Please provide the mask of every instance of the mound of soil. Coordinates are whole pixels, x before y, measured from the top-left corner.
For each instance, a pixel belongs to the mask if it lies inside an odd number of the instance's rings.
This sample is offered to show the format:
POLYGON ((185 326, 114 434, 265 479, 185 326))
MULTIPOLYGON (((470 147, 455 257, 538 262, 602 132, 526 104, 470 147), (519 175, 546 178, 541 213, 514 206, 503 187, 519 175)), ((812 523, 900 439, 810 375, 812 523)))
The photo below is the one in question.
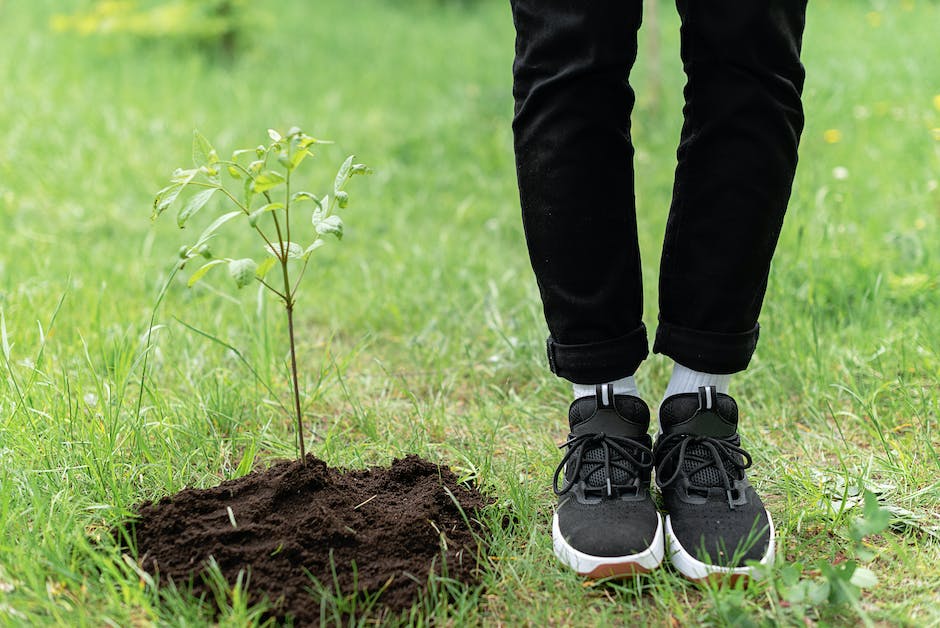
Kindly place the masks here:
POLYGON ((475 490, 460 484, 451 471, 414 456, 394 461, 390 468, 344 471, 330 468, 322 461, 308 455, 306 467, 298 461, 285 462, 209 489, 187 489, 154 503, 148 501, 138 506, 139 518, 132 524, 141 568, 165 581, 171 579, 178 584, 192 582, 194 593, 215 599, 201 575, 212 556, 228 582, 233 584, 242 569, 249 577, 248 591, 252 603, 267 599, 272 606, 269 616, 280 618, 293 617, 297 626, 318 623, 321 602, 313 591, 311 576, 335 593, 337 588, 345 594, 382 592, 377 603, 393 612, 410 606, 424 589, 431 571, 440 574, 443 558, 448 577, 472 584, 477 575, 476 513, 487 501, 475 490))

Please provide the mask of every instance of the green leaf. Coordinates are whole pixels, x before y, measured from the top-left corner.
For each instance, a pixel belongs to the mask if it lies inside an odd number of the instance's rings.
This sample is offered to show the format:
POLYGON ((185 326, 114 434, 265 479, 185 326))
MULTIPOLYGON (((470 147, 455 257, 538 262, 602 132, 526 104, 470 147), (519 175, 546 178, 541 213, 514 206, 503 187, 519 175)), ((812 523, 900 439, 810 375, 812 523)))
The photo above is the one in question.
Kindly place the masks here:
POLYGON ((268 129, 267 133, 268 133, 269 137, 275 142, 280 142, 282 139, 282 137, 276 130, 272 129, 268 129))
POLYGON ((831 565, 822 561, 819 566, 823 576, 828 582, 830 586, 829 595, 829 602, 833 604, 850 604, 860 598, 860 589, 851 582, 853 575, 857 568, 857 563, 851 559, 836 565, 831 565))
POLYGON ((300 202, 306 200, 311 200, 319 206, 321 205, 321 201, 314 195, 308 192, 303 191, 299 191, 292 194, 290 199, 292 203, 300 202))
POLYGON ((878 582, 878 578, 874 572, 867 568, 859 566, 854 571, 849 581, 852 584, 860 588, 870 588, 876 586, 878 582))
POLYGON ((242 175, 241 171, 236 167, 229 165, 227 169, 230 176, 235 179, 241 179, 242 175))
POLYGON ((831 587, 829 581, 823 580, 821 581, 804 581, 806 584, 806 599, 814 606, 819 606, 829 599, 831 587))
POLYGON ((249 216, 249 222, 252 227, 255 227, 263 214, 285 208, 284 207, 284 203, 269 203, 252 212, 249 216))
POLYGON ((334 183, 334 193, 339 192, 348 180, 349 178, 353 162, 354 156, 349 156, 340 167, 337 173, 334 183))
POLYGON ((274 257, 267 257, 258 267, 255 272, 255 276, 259 279, 263 279, 266 275, 279 261, 274 257))
POLYGON ((207 188, 193 195, 180 211, 177 216, 178 227, 183 228, 188 219, 197 212, 204 207, 218 188, 207 188))
MULTIPOLYGON (((302 246, 293 242, 284 242, 284 248, 286 248, 287 256, 290 259, 299 259, 303 257, 304 251, 302 246)), ((268 253, 279 259, 281 255, 281 244, 278 242, 273 242, 270 246, 266 245, 265 247, 268 253)))
POLYGON ((194 130, 193 135, 192 156, 193 162, 195 167, 208 166, 213 165, 219 161, 218 155, 208 140, 198 130, 194 130))
POLYGON ((194 249, 205 243, 221 226, 236 217, 243 214, 239 209, 225 214, 219 217, 204 230, 193 247, 194 249))
POLYGON ((230 260, 228 263, 228 269, 231 276, 234 280, 238 288, 242 288, 251 283, 255 276, 258 266, 251 258, 242 258, 244 259, 230 260))
POLYGON ((292 170, 296 168, 306 157, 311 156, 311 153, 305 149, 300 149, 295 152, 290 158, 288 167, 292 170))
POLYGON ((319 235, 325 235, 330 234, 335 235, 338 239, 342 239, 343 233, 343 221, 338 215, 330 215, 318 222, 315 227, 316 230, 319 235))
POLYGON ((862 516, 854 519, 851 523, 849 533, 853 541, 860 543, 865 537, 883 532, 890 525, 891 513, 886 509, 881 507, 877 497, 872 491, 864 490, 864 503, 862 516))
POLYGON ((318 238, 303 251, 303 256, 305 260, 311 253, 325 244, 325 240, 318 238))
POLYGON ((364 164, 354 164, 351 169, 350 176, 355 175, 365 175, 372 174, 373 170, 364 164))
POLYGON ((326 241, 319 237, 311 243, 304 251, 304 257, 308 256, 314 251, 320 248, 326 244, 326 241))
POLYGON ((171 177, 171 184, 157 192, 154 202, 154 210, 152 214, 152 218, 156 218, 172 205, 177 199, 180 193, 185 186, 192 182, 193 178, 198 174, 199 170, 195 168, 186 170, 180 169, 176 169, 171 177))
POLYGON ((254 180, 252 186, 253 191, 257 193, 262 193, 284 183, 286 177, 275 171, 267 171, 258 175, 254 180))
POLYGON ((781 566, 779 570, 779 577, 781 582, 786 586, 792 586, 798 583, 802 573, 802 565, 800 564, 788 563, 781 566))
POLYGON ((151 219, 155 219, 174 203, 178 197, 184 185, 178 183, 174 183, 158 191, 154 198, 153 209, 151 219))
POLYGON ((315 228, 322 222, 327 215, 328 205, 328 197, 324 197, 317 208, 313 209, 311 216, 311 222, 315 228))
POLYGON ((243 185, 243 195, 244 199, 243 203, 244 207, 249 208, 251 207, 255 193, 253 187, 253 179, 249 177, 245 177, 243 185))
POLYGON ((208 262, 194 272, 187 282, 187 286, 191 287, 206 275, 206 273, 214 267, 226 263, 225 260, 217 259, 208 262))
POLYGON ((344 191, 340 191, 335 194, 335 196, 337 203, 340 208, 346 208, 348 204, 348 194, 344 191))
POLYGON ((199 168, 187 169, 180 169, 176 169, 171 177, 171 182, 179 184, 184 186, 190 183, 199 171, 199 168))

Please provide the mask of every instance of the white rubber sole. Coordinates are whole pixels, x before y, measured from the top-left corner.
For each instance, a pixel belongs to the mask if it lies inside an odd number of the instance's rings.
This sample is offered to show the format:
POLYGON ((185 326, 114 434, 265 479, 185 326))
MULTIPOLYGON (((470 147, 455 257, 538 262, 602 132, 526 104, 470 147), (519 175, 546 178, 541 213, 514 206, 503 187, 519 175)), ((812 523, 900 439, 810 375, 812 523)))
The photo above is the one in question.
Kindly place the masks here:
MULTIPOLYGON (((711 578, 720 579, 729 579, 733 582, 739 578, 759 579, 759 576, 752 567, 742 567, 732 568, 713 565, 702 562, 695 558, 683 548, 672 529, 670 516, 666 515, 666 534, 670 560, 675 568, 684 576, 690 580, 699 581, 711 578)), ((769 512, 767 512, 769 526, 770 539, 766 553, 758 563, 768 566, 773 564, 775 553, 775 531, 773 522, 769 512)))
POLYGON ((625 577, 638 573, 648 572, 658 567, 664 558, 665 552, 665 542, 662 516, 657 512, 657 529, 650 547, 642 552, 624 556, 595 556, 584 553, 570 546, 562 535, 559 526, 557 512, 553 517, 553 542, 554 552, 560 561, 581 575, 593 578, 616 577, 625 577))

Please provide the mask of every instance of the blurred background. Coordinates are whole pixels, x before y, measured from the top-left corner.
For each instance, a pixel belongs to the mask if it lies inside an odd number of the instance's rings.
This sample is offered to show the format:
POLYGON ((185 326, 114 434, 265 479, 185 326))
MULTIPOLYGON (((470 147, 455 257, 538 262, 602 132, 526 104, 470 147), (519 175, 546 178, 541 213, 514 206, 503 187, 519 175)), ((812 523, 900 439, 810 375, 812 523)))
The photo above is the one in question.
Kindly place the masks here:
MULTIPOLYGON (((136 409, 149 321, 177 254, 223 208, 218 198, 182 233, 171 216, 151 224, 152 199, 177 166, 189 167, 193 128, 210 139, 222 155, 267 141, 266 129, 298 127, 335 144, 321 148, 304 184, 313 193, 325 192, 346 154, 372 167, 376 174, 350 183, 345 238, 316 252, 298 308, 306 415, 312 427, 314 452, 334 464, 362 466, 413 451, 449 463, 501 496, 536 533, 507 536, 505 550, 530 565, 484 605, 495 618, 513 622, 513 596, 551 592, 546 522, 552 501, 549 483, 570 391, 543 364, 544 325, 519 219, 511 136, 513 29, 509 3, 495 0, 0 0, 0 289, 5 373, 0 390, 0 453, 6 529, 36 543, 0 550, 0 564, 65 564, 89 529, 103 529, 139 500, 245 473, 255 462, 294 454, 289 419, 234 355, 177 323, 179 319, 235 346, 279 395, 286 397, 284 325, 276 305, 250 288, 237 292, 221 274, 189 291, 180 276, 155 315, 158 326, 141 412, 136 409), (61 536, 44 546, 32 522, 40 511, 61 536)), ((919 544, 937 533, 938 379, 940 375, 940 63, 937 48, 940 3, 929 0, 813 0, 804 44, 806 124, 799 168, 762 318, 762 343, 752 367, 733 386, 753 427, 747 437, 763 459, 757 482, 779 513, 789 552, 829 558, 837 554, 844 510, 832 508, 834 486, 881 485, 882 500, 910 513, 902 529, 901 570, 890 571, 872 606, 887 621, 916 615, 938 577, 919 561, 938 557, 936 545, 919 544)), ((672 183, 684 83, 678 56, 678 20, 672 3, 649 1, 633 83, 638 99, 634 118, 639 225, 645 268, 647 325, 655 325, 657 267, 672 183)), ((216 255, 264 257, 251 232, 233 229, 217 243, 216 255)), ((640 391, 655 402, 667 382, 666 362, 653 356, 644 367, 640 391)), ((707 606, 704 595, 668 610, 688 622, 707 606)), ((81 567, 62 579, 66 589, 80 587, 81 567)), ((572 612, 545 599, 546 618, 572 612)), ((39 593, 27 612, 52 613, 39 593)))

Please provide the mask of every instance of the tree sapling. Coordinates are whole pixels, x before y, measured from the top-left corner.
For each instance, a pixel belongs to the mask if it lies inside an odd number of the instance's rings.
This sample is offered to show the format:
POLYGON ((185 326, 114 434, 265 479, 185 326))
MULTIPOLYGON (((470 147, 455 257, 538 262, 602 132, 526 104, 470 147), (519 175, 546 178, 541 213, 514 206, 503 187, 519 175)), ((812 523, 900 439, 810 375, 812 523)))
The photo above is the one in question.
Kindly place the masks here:
POLYGON ((325 236, 343 237, 343 221, 335 211, 347 207, 348 197, 345 187, 352 176, 371 172, 365 165, 354 163, 353 156, 348 157, 340 167, 334 180, 332 194, 318 196, 306 191, 294 191, 292 178, 300 165, 313 155, 312 146, 331 143, 315 139, 294 126, 283 136, 273 129, 269 130, 270 144, 234 151, 230 160, 222 160, 207 139, 196 130, 193 137, 193 168, 175 170, 169 185, 159 191, 154 199, 152 220, 174 206, 179 206, 176 223, 181 228, 219 192, 224 198, 223 207, 235 208, 220 215, 203 231, 194 244, 180 248, 178 270, 195 258, 207 259, 188 279, 190 288, 217 266, 225 265, 236 286, 241 288, 258 281, 284 304, 288 327, 294 406, 300 459, 305 462, 304 436, 295 342, 294 313, 299 286, 314 251, 325 243, 325 236), (263 261, 257 262, 251 257, 238 258, 216 257, 208 246, 224 224, 239 221, 255 232, 263 242, 263 261), (299 212, 308 217, 313 226, 300 230, 291 226, 299 212), (233 193, 224 183, 223 176, 242 183, 240 194, 233 193), (180 194, 188 187, 195 192, 183 200, 180 194), (277 267, 274 278, 269 273, 277 267))

